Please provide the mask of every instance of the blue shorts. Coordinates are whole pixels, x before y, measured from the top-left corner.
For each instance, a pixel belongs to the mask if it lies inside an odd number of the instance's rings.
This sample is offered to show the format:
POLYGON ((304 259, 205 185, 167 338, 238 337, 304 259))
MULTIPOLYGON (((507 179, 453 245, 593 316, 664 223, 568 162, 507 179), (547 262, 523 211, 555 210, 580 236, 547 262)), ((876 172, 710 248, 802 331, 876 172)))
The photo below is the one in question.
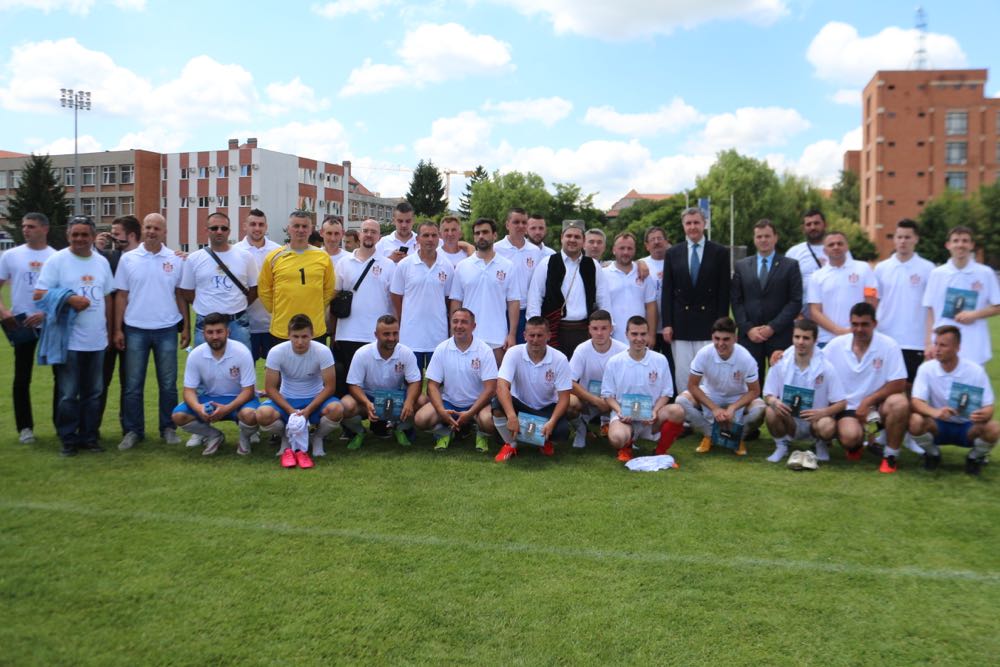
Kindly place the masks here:
POLYGON ((453 411, 459 413, 467 411, 471 406, 461 407, 456 406, 448 401, 442 398, 442 402, 445 409, 449 411, 453 411))
MULTIPOLYGON (((198 394, 198 401, 201 405, 206 406, 213 402, 225 405, 230 403, 236 399, 236 396, 217 396, 198 394)), ((229 414, 226 419, 233 421, 237 421, 238 413, 242 410, 247 408, 252 409, 258 408, 260 404, 255 395, 251 399, 229 414)), ((178 406, 174 408, 173 413, 183 413, 195 416, 195 412, 188 406, 186 402, 182 402, 178 406)))
POLYGON ((937 428, 937 433, 934 438, 934 445, 941 445, 949 444, 970 447, 974 444, 969 439, 969 432, 973 425, 971 421, 963 422, 954 422, 939 420, 935 420, 937 428))
MULTIPOLYGON (((318 425, 322 417, 323 410, 331 403, 339 403, 340 399, 332 396, 324 401, 318 409, 313 411, 309 417, 309 424, 318 425)), ((267 399, 259 406, 273 408, 279 415, 281 421, 287 423, 289 415, 277 404, 270 399, 267 399)), ((295 409, 300 409, 309 405, 313 399, 307 398, 284 399, 295 409)))

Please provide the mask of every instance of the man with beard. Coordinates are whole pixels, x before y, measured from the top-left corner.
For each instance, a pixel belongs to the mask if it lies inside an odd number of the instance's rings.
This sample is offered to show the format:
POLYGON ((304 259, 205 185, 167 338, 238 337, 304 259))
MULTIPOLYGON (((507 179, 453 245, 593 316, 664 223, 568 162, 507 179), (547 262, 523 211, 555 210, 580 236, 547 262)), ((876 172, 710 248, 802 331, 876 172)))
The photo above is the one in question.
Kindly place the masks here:
POLYGON ((528 240, 538 247, 544 257, 554 254, 556 251, 548 247, 544 243, 547 231, 546 221, 540 213, 533 213, 528 216, 527 233, 528 240))

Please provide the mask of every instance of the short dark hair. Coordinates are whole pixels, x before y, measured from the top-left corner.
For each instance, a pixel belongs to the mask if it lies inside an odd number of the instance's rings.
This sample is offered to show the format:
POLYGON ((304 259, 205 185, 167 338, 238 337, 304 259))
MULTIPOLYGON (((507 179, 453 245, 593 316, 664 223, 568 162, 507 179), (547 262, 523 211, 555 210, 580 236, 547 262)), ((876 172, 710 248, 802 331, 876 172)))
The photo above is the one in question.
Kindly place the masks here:
POLYGON ((126 215, 114 219, 111 225, 121 225, 127 236, 132 234, 137 239, 141 238, 142 228, 140 221, 133 215, 126 215))
POLYGON ((536 315, 527 319, 526 326, 543 326, 548 327, 548 322, 546 318, 540 315, 536 315))
POLYGON ((398 324, 398 320, 395 315, 389 314, 384 314, 378 318, 376 322, 376 327, 378 324, 389 325, 398 324))
POLYGON ((849 314, 850 317, 863 317, 868 316, 874 321, 876 321, 876 310, 874 306, 866 301, 862 301, 857 303, 851 307, 849 314))
POLYGON ((464 307, 459 307, 454 310, 449 317, 449 319, 457 313, 462 312, 467 313, 470 317, 473 322, 477 321, 476 320, 475 315, 473 311, 463 306, 464 307))
POLYGON ((213 312, 205 316, 202 321, 203 326, 217 325, 221 324, 226 325, 228 330, 229 316, 217 312, 213 312))
POLYGON ((433 221, 434 220, 426 219, 421 221, 417 227, 418 235, 421 229, 425 227, 431 227, 437 231, 439 231, 438 224, 433 221))
POLYGON ((597 309, 590 314, 588 318, 588 322, 601 321, 606 321, 611 322, 612 318, 611 314, 607 310, 601 309, 597 309))
POLYGON ((341 216, 329 214, 323 218, 322 225, 330 224, 334 224, 339 225, 343 228, 343 220, 341 216))
POLYGON ((22 221, 28 220, 31 221, 36 222, 42 226, 47 227, 50 225, 49 219, 44 213, 38 212, 29 212, 22 217, 22 221))
POLYGON ((656 226, 652 226, 647 229, 644 234, 644 242, 648 243, 650 235, 656 232, 661 233, 666 240, 666 234, 664 230, 660 227, 656 226))
POLYGON ((770 228, 775 235, 777 235, 777 230, 775 226, 771 220, 764 218, 759 220, 754 224, 753 229, 757 229, 770 228))
POLYGON ((490 226, 492 232, 497 233, 497 226, 496 222, 492 219, 488 218, 478 218, 473 224, 473 229, 481 225, 486 224, 490 226))
POLYGON ((224 218, 228 225, 231 222, 229 216, 225 213, 220 211, 216 211, 209 214, 206 219, 206 222, 216 217, 224 218))
POLYGON ((939 337, 943 335, 950 334, 955 335, 957 343, 961 344, 961 331, 956 325, 943 325, 934 329, 934 334, 939 337))
POLYGON ((308 329, 312 332, 314 330, 312 321, 306 314, 295 314, 289 321, 288 326, 288 332, 308 329))
MULTIPOLYGON (((637 240, 634 234, 630 232, 623 231, 616 234, 613 240, 612 245, 614 245, 618 240, 623 239, 630 239, 637 244, 637 240)), ((587 234, 592 232, 590 231, 600 231, 598 230, 588 230, 587 234)))
POLYGON ((968 235, 975 243, 975 238, 974 233, 971 227, 963 225, 959 225, 949 229, 946 237, 946 241, 950 241, 953 236, 958 235, 968 235))
POLYGON ((842 236, 847 242, 847 236, 845 232, 837 230, 830 230, 824 234, 823 238, 824 244, 826 239, 832 236, 842 236))
POLYGON ((88 226, 89 230, 92 235, 96 235, 96 226, 92 218, 88 216, 74 216, 67 222, 67 234, 71 228, 76 225, 84 225, 88 226))
POLYGON ((643 316, 635 315, 628 318, 626 325, 626 332, 630 325, 643 326, 648 326, 648 321, 643 316))
POLYGON ((904 218, 897 223, 897 229, 904 228, 911 229, 915 235, 919 235, 918 223, 913 220, 908 218, 904 218))
POLYGON ((506 220, 510 220, 512 214, 526 214, 525 208, 517 207, 513 207, 508 210, 506 220))
POLYGON ((352 238, 359 241, 360 237, 357 229, 349 229, 345 231, 344 236, 346 238, 352 238))
POLYGON ((737 330, 736 324, 732 318, 728 317, 722 317, 714 321, 711 329, 712 333, 730 333, 735 334, 737 330))
POLYGON ((809 217, 819 216, 822 221, 825 223, 827 222, 823 213, 820 209, 816 208, 811 208, 801 215, 803 219, 809 217))
POLYGON ((533 219, 544 220, 545 216, 541 213, 535 212, 529 214, 528 217, 529 220, 533 219))
POLYGON ((405 213, 409 213, 414 211, 413 206, 407 201, 403 201, 398 203, 397 203, 393 210, 396 212, 405 213))
POLYGON ((309 212, 302 210, 297 209, 292 211, 289 215, 290 218, 298 218, 302 219, 303 218, 308 219, 312 222, 312 218, 309 212))
POLYGON ((308 244, 313 245, 318 247, 324 245, 324 240, 321 234, 317 230, 313 229, 309 236, 308 240, 308 244))
POLYGON ((707 222, 706 218, 705 213, 700 207, 694 206, 696 207, 688 207, 684 209, 681 213, 681 222, 686 217, 692 215, 698 215, 703 222, 707 222))
POLYGON ((798 329, 798 330, 812 333, 813 339, 814 341, 818 339, 818 325, 812 320, 804 317, 800 317, 793 322, 793 329, 798 329))
POLYGON ((261 210, 257 208, 252 208, 247 215, 251 216, 260 217, 267 219, 265 213, 261 210))

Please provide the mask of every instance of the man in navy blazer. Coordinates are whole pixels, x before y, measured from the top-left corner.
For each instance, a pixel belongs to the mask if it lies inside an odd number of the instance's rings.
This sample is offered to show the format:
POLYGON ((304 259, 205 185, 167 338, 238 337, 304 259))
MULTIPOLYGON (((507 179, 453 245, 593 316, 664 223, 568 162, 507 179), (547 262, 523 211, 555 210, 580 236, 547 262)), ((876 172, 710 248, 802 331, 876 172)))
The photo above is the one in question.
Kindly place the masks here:
POLYGON ((705 238, 706 221, 700 208, 691 207, 682 212, 682 223, 686 240, 673 246, 667 252, 664 262, 661 309, 663 339, 672 345, 674 360, 675 384, 679 391, 687 386, 690 364, 698 350, 710 343, 712 324, 719 318, 729 316, 730 282, 730 257, 726 248, 705 238))
POLYGON ((738 343, 748 350, 757 362, 759 379, 763 382, 765 375, 765 358, 769 358, 773 351, 787 349, 792 343, 793 322, 801 311, 803 296, 800 268, 797 261, 774 252, 778 237, 773 222, 763 218, 754 225, 754 244, 758 252, 737 262, 732 280, 731 297, 733 312, 739 331, 738 343))

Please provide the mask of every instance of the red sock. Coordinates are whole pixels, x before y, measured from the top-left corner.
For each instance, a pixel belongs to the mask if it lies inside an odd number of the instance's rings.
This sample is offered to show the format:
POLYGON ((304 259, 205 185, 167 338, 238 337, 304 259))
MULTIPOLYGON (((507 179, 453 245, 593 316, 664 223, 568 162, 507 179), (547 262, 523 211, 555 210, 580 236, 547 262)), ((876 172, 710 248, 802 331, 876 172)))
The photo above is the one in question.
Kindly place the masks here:
POLYGON ((660 437, 655 452, 656 455, 662 455, 667 453, 674 442, 683 429, 683 424, 666 421, 662 426, 660 432, 660 437))

